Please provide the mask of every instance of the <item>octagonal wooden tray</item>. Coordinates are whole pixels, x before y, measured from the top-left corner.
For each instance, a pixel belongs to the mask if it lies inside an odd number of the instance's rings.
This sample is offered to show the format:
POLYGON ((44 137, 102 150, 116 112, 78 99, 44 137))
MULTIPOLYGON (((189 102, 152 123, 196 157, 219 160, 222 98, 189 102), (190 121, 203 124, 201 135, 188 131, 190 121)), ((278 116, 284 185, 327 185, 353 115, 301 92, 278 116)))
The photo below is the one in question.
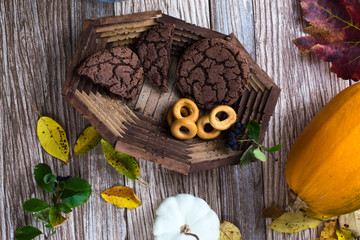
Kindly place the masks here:
POLYGON ((250 83, 238 102, 233 106, 238 114, 238 119, 245 124, 254 119, 258 120, 262 127, 260 139, 262 141, 270 119, 281 91, 267 75, 253 60, 233 34, 226 35, 190 24, 176 18, 163 14, 159 11, 153 11, 121 16, 109 17, 86 20, 83 25, 76 52, 67 74, 62 93, 75 109, 88 119, 103 137, 119 151, 160 164, 164 167, 185 174, 202 170, 207 170, 231 164, 237 164, 245 146, 241 146, 239 151, 234 151, 224 148, 224 142, 222 134, 216 140, 206 141, 197 138, 186 141, 176 140, 171 134, 165 120, 167 110, 175 101, 181 97, 178 91, 174 86, 176 64, 178 59, 186 48, 195 41, 204 38, 222 38, 235 44, 245 52, 251 69, 250 83), (127 46, 134 49, 137 40, 145 30, 159 23, 171 23, 176 25, 174 40, 172 46, 172 62, 169 72, 169 93, 163 93, 148 85, 145 81, 140 94, 136 100, 128 100, 115 96, 97 85, 93 84, 91 80, 76 74, 75 70, 83 60, 97 51, 119 45, 127 46))

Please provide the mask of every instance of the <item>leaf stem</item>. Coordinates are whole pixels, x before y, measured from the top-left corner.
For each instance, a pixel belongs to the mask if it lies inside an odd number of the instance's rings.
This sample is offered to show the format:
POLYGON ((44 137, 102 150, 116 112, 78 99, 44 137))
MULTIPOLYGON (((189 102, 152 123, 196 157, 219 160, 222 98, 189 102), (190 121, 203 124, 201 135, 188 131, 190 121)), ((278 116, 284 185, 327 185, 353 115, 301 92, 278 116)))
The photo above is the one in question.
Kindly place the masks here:
POLYGON ((146 183, 141 181, 142 180, 137 179, 137 181, 143 185, 148 188, 149 187, 146 183))
POLYGON ((35 111, 36 111, 39 116, 39 117, 43 117, 42 116, 38 110, 35 106, 35 105, 31 103, 31 105, 35 111))

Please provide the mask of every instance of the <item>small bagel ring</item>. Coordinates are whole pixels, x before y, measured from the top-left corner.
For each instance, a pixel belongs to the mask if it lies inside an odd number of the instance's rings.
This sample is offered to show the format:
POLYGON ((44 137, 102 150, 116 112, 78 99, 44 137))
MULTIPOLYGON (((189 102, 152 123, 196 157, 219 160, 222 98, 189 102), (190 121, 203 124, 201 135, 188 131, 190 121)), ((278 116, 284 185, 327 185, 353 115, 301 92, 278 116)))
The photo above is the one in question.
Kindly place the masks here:
POLYGON ((173 136, 177 138, 182 140, 186 140, 191 139, 195 137, 197 133, 197 127, 195 123, 189 119, 187 118, 182 118, 174 121, 171 127, 171 131, 173 136), (186 132, 181 130, 181 127, 184 127, 188 129, 188 131, 186 132))
MULTIPOLYGON (((171 127, 172 124, 174 120, 173 111, 173 107, 171 107, 168 112, 167 115, 167 122, 170 127, 171 127)), ((184 117, 190 116, 189 115, 189 111, 186 107, 182 107, 180 111, 181 112, 181 116, 184 117)))
MULTIPOLYGON (((221 131, 214 128, 212 131, 208 132, 205 131, 204 128, 206 124, 210 124, 210 119, 209 114, 207 115, 203 115, 205 116, 200 117, 197 123, 197 135, 202 139, 206 140, 213 139, 220 135, 221 131)), ((219 120, 217 117, 215 118, 218 120, 219 120)))
POLYGON ((199 116, 199 110, 196 104, 191 100, 186 98, 181 98, 183 99, 180 99, 174 104, 173 109, 173 115, 175 119, 180 119, 184 117, 181 114, 181 109, 184 107, 188 109, 190 113, 189 116, 186 117, 195 123, 198 120, 199 116))
POLYGON ((236 121, 237 115, 234 109, 226 105, 220 105, 211 110, 210 115, 210 123, 214 129, 221 130, 225 130, 231 127, 236 121), (215 117, 220 112, 224 112, 228 115, 227 118, 221 121, 215 117))

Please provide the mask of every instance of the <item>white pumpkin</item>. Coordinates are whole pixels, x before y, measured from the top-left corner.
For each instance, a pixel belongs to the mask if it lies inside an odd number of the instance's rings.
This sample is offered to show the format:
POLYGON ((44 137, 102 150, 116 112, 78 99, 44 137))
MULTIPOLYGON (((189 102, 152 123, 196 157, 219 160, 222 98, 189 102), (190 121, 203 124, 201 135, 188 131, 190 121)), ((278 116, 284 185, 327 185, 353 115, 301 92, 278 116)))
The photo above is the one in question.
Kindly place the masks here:
POLYGON ((220 234, 220 222, 217 215, 203 199, 187 194, 179 194, 179 195, 167 198, 160 204, 156 211, 156 216, 153 228, 153 232, 156 240, 197 240, 195 239, 204 240, 219 240, 220 234))

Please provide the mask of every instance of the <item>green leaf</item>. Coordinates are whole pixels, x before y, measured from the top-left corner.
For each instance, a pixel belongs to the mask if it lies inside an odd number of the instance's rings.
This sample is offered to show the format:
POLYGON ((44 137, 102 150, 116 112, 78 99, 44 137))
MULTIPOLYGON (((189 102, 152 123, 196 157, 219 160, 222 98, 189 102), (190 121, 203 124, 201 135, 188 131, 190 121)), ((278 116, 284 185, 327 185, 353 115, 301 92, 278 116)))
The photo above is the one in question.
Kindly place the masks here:
POLYGON ((63 200, 62 202, 68 206, 68 207, 73 208, 78 206, 86 202, 89 198, 91 194, 91 190, 89 190, 77 192, 71 190, 65 189, 61 196, 59 197, 63 200))
POLYGON ((56 203, 56 206, 60 212, 68 213, 72 212, 71 208, 66 205, 67 204, 62 203, 58 203, 57 205, 56 203))
POLYGON ((258 141, 260 134, 260 126, 258 122, 254 120, 252 120, 248 123, 247 128, 249 132, 249 134, 248 132, 250 138, 256 141, 257 144, 258 142, 258 141))
POLYGON ((58 181, 57 188, 61 191, 63 191, 65 188, 65 182, 64 181, 60 181, 59 183, 58 181))
POLYGON ((50 207, 47 208, 42 210, 38 212, 33 213, 34 218, 41 222, 43 222, 47 224, 51 223, 49 221, 49 215, 50 207))
POLYGON ((279 232, 288 233, 293 233, 305 230, 305 229, 316 228, 322 221, 308 217, 301 211, 300 211, 296 213, 292 212, 287 212, 282 215, 278 218, 276 219, 270 224, 267 227, 279 232))
POLYGON ((55 230, 49 235, 52 236, 56 233, 56 230, 55 230))
POLYGON ((40 163, 35 166, 34 172, 35 180, 37 184, 41 189, 49 192, 53 192, 55 187, 55 183, 50 183, 48 184, 44 182, 44 176, 50 173, 52 173, 51 169, 48 165, 44 163, 40 163))
POLYGON ((58 219, 61 215, 60 215, 58 210, 56 206, 52 206, 50 209, 49 214, 49 220, 52 227, 55 227, 58 219))
POLYGON ((265 162, 266 160, 266 155, 259 149, 261 148, 256 148, 253 152, 255 158, 261 161, 265 162))
POLYGON ((49 173, 45 175, 43 179, 44 183, 48 184, 57 182, 57 179, 55 175, 51 173, 49 173))
POLYGON ((34 212, 38 212, 49 207, 50 205, 46 202, 42 200, 35 198, 33 198, 28 200, 23 203, 23 208, 25 211, 34 212))
POLYGON ((44 226, 47 228, 52 229, 53 228, 51 224, 49 223, 44 226))
POLYGON ((138 180, 137 179, 140 173, 140 170, 138 164, 135 159, 135 158, 129 155, 119 152, 115 151, 114 149, 109 143, 102 139, 101 141, 104 153, 106 159, 116 170, 130 179, 134 180, 138 180))
POLYGON ((65 181, 64 189, 68 189, 74 191, 85 191, 91 189, 91 185, 85 180, 81 178, 70 178, 65 181))
POLYGON ((29 240, 33 239, 38 236, 42 234, 42 230, 41 232, 39 229, 32 226, 26 225, 28 226, 23 226, 17 229, 15 233, 15 239, 18 240, 29 240))
POLYGON ((50 223, 52 227, 54 227, 58 226, 62 224, 69 219, 69 214, 67 218, 65 218, 61 215, 57 206, 53 206, 50 208, 49 217, 50 223))
POLYGON ((253 145, 250 145, 247 150, 243 153, 240 159, 240 167, 249 165, 254 157, 254 153, 253 152, 255 148, 253 145))
POLYGON ((97 132, 93 126, 90 126, 83 130, 83 131, 80 135, 75 144, 74 151, 75 155, 80 155, 85 154, 91 150, 96 146, 98 145, 101 139, 101 135, 97 132))
POLYGON ((263 148, 264 151, 270 152, 274 152, 278 151, 281 147, 281 144, 279 144, 271 148, 263 148))
POLYGON ((38 120, 37 127, 37 134, 41 145, 47 153, 51 154, 50 155, 63 161, 68 164, 69 148, 68 141, 65 132, 61 126, 53 119, 48 117, 43 116, 38 120))

